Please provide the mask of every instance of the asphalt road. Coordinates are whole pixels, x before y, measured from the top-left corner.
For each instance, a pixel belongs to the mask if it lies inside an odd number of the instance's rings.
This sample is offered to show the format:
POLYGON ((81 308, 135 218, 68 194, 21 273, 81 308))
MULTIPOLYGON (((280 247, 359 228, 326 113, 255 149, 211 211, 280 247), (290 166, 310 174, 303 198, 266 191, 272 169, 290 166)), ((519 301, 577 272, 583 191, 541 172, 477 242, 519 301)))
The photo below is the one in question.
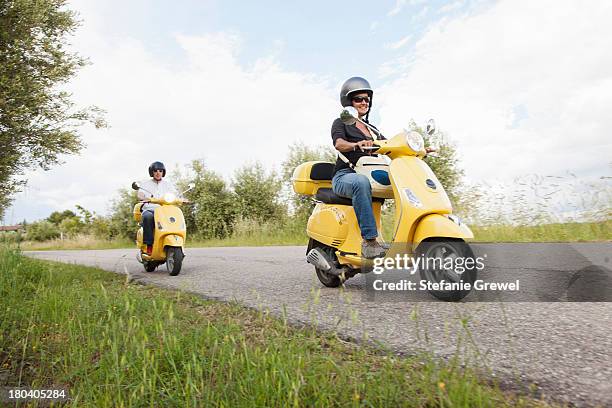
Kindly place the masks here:
MULTIPOLYGON (((324 329, 337 330, 342 336, 381 343, 401 354, 412 354, 424 349, 446 359, 458 354, 471 365, 477 366, 509 387, 525 390, 531 387, 546 398, 579 406, 612 406, 612 243, 578 244, 483 244, 475 247, 476 256, 484 256, 486 268, 478 275, 486 281, 521 281, 519 292, 473 292, 462 303, 446 303, 434 300, 429 295, 404 292, 382 293, 370 289, 376 275, 359 275, 347 281, 344 288, 325 288, 318 281, 311 266, 305 263, 305 247, 210 248, 188 249, 181 274, 176 277, 167 276, 165 265, 148 274, 135 259, 135 250, 59 251, 30 252, 25 254, 37 258, 94 266, 118 273, 129 273, 136 280, 172 288, 178 288, 223 301, 237 301, 250 307, 265 308, 278 315, 284 314, 294 323, 314 323, 324 329)), ((397 276, 390 272, 388 280, 397 281, 397 276)))

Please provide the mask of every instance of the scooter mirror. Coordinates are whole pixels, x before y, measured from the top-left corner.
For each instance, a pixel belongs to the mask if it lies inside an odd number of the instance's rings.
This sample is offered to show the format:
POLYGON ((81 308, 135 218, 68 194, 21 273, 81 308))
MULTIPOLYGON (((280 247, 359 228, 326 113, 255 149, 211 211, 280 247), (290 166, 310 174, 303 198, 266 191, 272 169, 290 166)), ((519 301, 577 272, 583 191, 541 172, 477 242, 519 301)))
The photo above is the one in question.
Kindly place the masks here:
POLYGON ((193 189, 195 186, 195 184, 193 183, 189 183, 187 187, 189 187, 184 191, 181 193, 184 194, 189 191, 193 189))
POLYGON ((426 129, 426 133, 431 136, 434 132, 435 134, 436 126, 434 119, 429 119, 427 123, 426 129))
POLYGON ((349 107, 344 107, 340 114, 340 120, 347 125, 352 125, 356 123, 358 116, 358 114, 357 109, 351 106, 347 106, 349 107))
POLYGON ((140 188, 139 184, 137 182, 133 182, 131 186, 133 190, 139 190, 140 188))

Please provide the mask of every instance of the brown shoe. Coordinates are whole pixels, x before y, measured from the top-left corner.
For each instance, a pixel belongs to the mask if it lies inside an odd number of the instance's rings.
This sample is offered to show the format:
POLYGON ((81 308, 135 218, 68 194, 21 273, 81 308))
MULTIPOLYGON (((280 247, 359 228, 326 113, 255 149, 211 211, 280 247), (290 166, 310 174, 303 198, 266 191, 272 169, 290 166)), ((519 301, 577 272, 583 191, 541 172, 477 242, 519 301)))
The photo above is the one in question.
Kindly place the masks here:
POLYGON ((363 258, 369 259, 373 259, 385 256, 386 249, 376 240, 363 240, 361 250, 361 254, 363 258))

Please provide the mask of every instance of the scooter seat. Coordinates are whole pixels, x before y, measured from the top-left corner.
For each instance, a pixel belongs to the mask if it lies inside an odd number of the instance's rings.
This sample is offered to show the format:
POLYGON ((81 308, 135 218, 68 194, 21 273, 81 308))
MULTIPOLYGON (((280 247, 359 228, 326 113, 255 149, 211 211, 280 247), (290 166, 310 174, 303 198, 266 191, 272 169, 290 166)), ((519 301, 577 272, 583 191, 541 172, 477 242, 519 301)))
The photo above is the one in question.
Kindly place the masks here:
MULTIPOLYGON (((318 188, 316 195, 316 199, 324 203, 328 204, 332 204, 345 205, 352 206, 352 199, 342 197, 335 194, 331 188, 318 188)), ((384 202, 384 198, 373 197, 372 201, 384 202)))

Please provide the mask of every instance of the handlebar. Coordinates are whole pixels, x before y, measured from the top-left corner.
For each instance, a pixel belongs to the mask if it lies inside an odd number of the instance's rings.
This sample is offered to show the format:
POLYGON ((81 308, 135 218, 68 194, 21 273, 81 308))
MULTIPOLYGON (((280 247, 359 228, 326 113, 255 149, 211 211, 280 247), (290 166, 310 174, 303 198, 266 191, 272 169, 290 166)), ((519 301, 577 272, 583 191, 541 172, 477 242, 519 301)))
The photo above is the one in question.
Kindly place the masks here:
POLYGON ((146 204, 144 203, 161 204, 186 204, 190 203, 190 201, 185 199, 180 199, 178 198, 170 203, 162 198, 157 199, 155 198, 150 198, 148 199, 139 201, 139 203, 146 204))

